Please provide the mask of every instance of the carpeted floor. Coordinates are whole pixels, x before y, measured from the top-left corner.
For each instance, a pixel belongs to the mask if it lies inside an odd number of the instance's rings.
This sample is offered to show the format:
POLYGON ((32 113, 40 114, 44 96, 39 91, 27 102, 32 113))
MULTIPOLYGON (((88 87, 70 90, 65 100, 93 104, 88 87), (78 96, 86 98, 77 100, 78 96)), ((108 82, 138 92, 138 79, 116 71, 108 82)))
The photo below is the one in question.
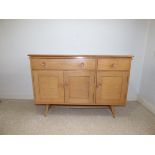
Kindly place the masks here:
POLYGON ((28 100, 3 100, 0 104, 0 134, 31 134, 74 134, 117 134, 155 134, 155 115, 146 109, 140 104, 136 102, 130 102, 124 107, 116 107, 116 118, 114 119, 111 115, 110 109, 79 109, 75 109, 67 107, 61 107, 53 106, 50 110, 47 117, 43 117, 44 107, 42 106, 35 106, 32 101, 28 100))

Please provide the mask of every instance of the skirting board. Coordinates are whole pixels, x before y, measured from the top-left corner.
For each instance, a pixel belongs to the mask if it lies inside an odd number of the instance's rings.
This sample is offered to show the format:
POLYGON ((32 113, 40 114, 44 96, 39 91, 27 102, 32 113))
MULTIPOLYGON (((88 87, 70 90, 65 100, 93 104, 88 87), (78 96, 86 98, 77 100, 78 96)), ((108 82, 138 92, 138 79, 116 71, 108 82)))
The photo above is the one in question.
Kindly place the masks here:
POLYGON ((31 93, 32 94, 26 93, 1 93, 0 91, 0 99, 33 99, 33 94, 31 93))
POLYGON ((139 96, 138 95, 137 101, 140 103, 146 108, 150 111, 155 114, 155 105, 152 104, 144 99, 143 97, 139 96))

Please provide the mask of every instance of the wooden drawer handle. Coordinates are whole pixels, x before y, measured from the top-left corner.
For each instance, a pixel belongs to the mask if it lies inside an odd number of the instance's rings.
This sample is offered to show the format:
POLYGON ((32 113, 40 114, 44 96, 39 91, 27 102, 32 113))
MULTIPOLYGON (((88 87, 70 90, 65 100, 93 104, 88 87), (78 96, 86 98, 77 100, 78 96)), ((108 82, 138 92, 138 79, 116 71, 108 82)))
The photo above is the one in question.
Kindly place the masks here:
POLYGON ((84 66, 84 63, 82 63, 84 62, 80 63, 80 65, 83 69, 84 66))
POLYGON ((45 64, 47 63, 43 62, 42 61, 41 66, 45 67, 47 65, 45 64))
POLYGON ((113 63, 109 66, 113 68, 114 66, 115 68, 115 63, 113 63))

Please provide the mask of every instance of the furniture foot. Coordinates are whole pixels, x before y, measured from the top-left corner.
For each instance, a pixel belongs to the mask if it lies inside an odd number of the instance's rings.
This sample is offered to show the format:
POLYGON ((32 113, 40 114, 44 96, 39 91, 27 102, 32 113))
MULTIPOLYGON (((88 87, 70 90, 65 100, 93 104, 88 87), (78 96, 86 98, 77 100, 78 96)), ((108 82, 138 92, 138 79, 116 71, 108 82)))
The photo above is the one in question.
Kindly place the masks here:
POLYGON ((112 113, 113 118, 115 118, 115 111, 114 106, 111 105, 109 106, 112 113))
POLYGON ((45 107, 45 115, 46 117, 49 109, 49 104, 46 104, 45 107))
POLYGON ((48 109, 50 109, 52 105, 50 104, 48 109))

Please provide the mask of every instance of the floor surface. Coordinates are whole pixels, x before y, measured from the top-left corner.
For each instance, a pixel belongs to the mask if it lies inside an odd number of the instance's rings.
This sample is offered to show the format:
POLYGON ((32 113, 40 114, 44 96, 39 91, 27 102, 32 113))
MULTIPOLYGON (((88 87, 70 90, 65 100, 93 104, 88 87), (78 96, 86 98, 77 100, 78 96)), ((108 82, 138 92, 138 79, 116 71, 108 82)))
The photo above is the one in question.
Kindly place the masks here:
POLYGON ((64 134, 91 134, 95 135, 100 134, 113 134, 111 135, 118 134, 155 134, 155 115, 149 111, 140 104, 136 102, 128 102, 126 106, 120 107, 116 107, 116 118, 114 119, 111 114, 110 110, 106 108, 104 109, 77 109, 79 108, 74 109, 68 107, 54 106, 50 109, 47 117, 44 117, 44 106, 38 106, 34 105, 32 101, 28 100, 3 100, 0 104, 0 134, 8 135, 27 135, 32 134, 30 135, 64 134))

